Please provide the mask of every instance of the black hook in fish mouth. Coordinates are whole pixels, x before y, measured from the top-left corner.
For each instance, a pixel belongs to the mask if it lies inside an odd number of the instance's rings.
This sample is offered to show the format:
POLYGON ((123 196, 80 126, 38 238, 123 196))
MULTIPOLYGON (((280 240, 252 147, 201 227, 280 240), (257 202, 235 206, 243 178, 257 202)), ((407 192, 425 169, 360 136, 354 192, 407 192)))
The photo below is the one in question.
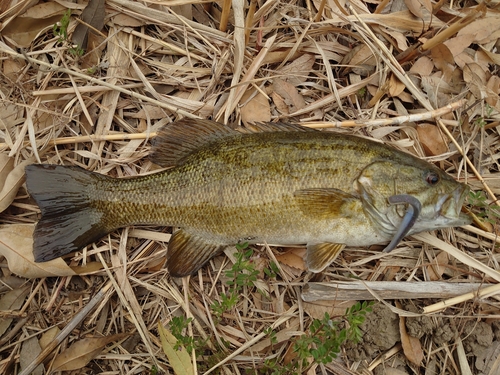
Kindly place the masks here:
POLYGON ((402 194, 400 195, 395 195, 388 198, 388 200, 391 205, 402 204, 407 203, 408 207, 404 216, 392 240, 383 251, 383 252, 387 253, 393 250, 398 244, 408 233, 414 225, 421 212, 421 202, 416 198, 410 195, 402 194))

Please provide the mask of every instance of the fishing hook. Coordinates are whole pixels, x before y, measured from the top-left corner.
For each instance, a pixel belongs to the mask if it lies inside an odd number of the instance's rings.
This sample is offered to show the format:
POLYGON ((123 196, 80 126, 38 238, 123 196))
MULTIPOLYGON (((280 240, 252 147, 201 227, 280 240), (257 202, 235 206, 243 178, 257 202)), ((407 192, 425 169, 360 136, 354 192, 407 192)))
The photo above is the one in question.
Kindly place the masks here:
POLYGON ((383 252, 387 253, 393 250, 398 244, 408 233, 412 228, 421 212, 421 202, 416 198, 412 196, 404 194, 399 195, 395 195, 388 198, 389 203, 393 205, 406 203, 408 206, 405 214, 392 240, 383 251, 383 252))

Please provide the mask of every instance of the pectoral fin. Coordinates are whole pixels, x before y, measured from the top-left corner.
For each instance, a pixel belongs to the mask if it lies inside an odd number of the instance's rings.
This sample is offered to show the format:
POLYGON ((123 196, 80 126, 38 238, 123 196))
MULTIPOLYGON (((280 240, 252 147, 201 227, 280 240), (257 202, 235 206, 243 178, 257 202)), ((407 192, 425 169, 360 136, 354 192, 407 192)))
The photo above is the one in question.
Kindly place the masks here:
POLYGON ((336 259, 345 246, 344 244, 326 243, 320 243, 316 244, 307 244, 306 265, 308 270, 314 273, 318 273, 322 271, 336 259))
POLYGON ((319 218, 327 218, 346 217, 351 214, 355 213, 354 205, 361 201, 353 195, 337 189, 329 188, 314 188, 312 189, 304 189, 296 191, 294 195, 300 207, 304 214, 313 216, 319 218))
POLYGON ((213 257, 222 251, 226 245, 208 242, 199 236, 189 233, 182 229, 175 232, 172 236, 168 244, 167 261, 167 268, 170 274, 175 277, 182 277, 190 275, 194 273, 213 257))

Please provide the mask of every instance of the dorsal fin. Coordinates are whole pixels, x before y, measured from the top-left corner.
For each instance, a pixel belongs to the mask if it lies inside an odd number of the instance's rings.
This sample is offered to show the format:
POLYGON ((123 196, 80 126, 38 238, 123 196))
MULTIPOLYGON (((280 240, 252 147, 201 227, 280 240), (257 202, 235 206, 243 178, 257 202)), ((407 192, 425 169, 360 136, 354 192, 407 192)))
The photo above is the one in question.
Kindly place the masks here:
POLYGON ((258 123, 246 124, 245 127, 241 128, 241 131, 247 133, 277 132, 305 132, 318 131, 318 130, 311 128, 306 127, 299 124, 293 123, 287 123, 279 122, 275 123, 269 122, 264 123, 258 123))
POLYGON ((252 133, 275 132, 299 132, 318 131, 298 124, 288 123, 257 123, 241 127, 235 130, 223 124, 209 120, 203 119, 187 119, 187 118, 167 125, 160 129, 157 135, 152 142, 152 151, 149 157, 151 161, 163 167, 169 167, 177 165, 184 158, 201 147, 218 140, 231 136, 252 133))
POLYGON ((177 165, 184 158, 199 148, 217 140, 220 140, 232 135, 242 134, 227 126, 213 121, 201 119, 190 119, 186 118, 167 125, 160 129, 157 135, 152 142, 152 151, 149 157, 151 161, 163 167, 168 167, 177 165))

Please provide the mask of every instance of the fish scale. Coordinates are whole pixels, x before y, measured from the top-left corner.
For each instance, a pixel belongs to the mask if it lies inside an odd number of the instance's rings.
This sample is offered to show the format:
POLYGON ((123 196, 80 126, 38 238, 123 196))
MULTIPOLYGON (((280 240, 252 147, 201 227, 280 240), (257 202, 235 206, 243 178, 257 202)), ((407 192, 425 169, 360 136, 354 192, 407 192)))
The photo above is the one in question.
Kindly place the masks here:
POLYGON ((330 132, 307 130, 297 125, 271 124, 256 125, 258 132, 240 132, 212 121, 186 119, 166 126, 154 141, 151 160, 161 166, 172 168, 149 175, 118 179, 86 171, 77 167, 34 165, 26 167, 28 190, 41 208, 42 216, 35 230, 34 252, 36 261, 45 261, 82 248, 118 228, 131 225, 148 224, 180 227, 169 242, 167 266, 173 276, 183 276, 194 272, 226 246, 249 240, 254 243, 308 244, 306 262, 311 270, 317 272, 328 266, 345 246, 364 246, 387 242, 408 233, 469 223, 470 218, 460 212, 467 188, 434 166, 413 156, 369 139, 330 132), (399 227, 405 223, 405 207, 416 201, 419 207, 407 229, 399 227), (390 197, 403 195, 395 204, 390 204, 390 197), (413 199, 403 199, 410 194, 413 199))

